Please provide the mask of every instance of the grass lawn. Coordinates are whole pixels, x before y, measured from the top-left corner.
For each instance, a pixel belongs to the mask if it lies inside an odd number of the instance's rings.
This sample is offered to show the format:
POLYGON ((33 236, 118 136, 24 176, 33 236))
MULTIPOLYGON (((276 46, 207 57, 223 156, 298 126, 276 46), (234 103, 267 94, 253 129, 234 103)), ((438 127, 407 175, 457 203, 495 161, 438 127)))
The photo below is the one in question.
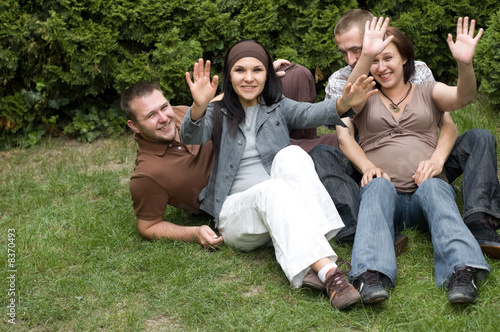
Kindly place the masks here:
MULTIPOLYGON (((500 331, 500 261, 487 259, 494 271, 480 288, 480 297, 477 303, 467 306, 451 306, 447 300, 447 292, 436 287, 434 283, 432 248, 428 235, 408 230, 410 241, 408 251, 398 259, 399 270, 396 288, 385 303, 372 306, 357 305, 347 311, 334 311, 325 295, 306 289, 292 290, 275 260, 273 250, 266 248, 245 254, 224 246, 218 251, 207 251, 194 244, 164 240, 152 242, 141 239, 137 232, 128 187, 128 180, 134 166, 136 145, 131 136, 127 135, 120 139, 98 141, 92 144, 84 144, 64 138, 49 140, 32 149, 0 152, 0 220, 1 298, 1 331, 223 331, 231 330, 284 331, 500 331), (15 324, 9 322, 13 314, 15 324)), ((453 115, 461 133, 471 128, 487 128, 500 138, 500 118, 492 112, 481 111, 481 104, 477 103, 453 115)), ((212 221, 169 207, 164 218, 178 223, 197 225, 212 221)), ((342 259, 350 260, 352 246, 341 247, 333 240, 332 245, 342 259)))

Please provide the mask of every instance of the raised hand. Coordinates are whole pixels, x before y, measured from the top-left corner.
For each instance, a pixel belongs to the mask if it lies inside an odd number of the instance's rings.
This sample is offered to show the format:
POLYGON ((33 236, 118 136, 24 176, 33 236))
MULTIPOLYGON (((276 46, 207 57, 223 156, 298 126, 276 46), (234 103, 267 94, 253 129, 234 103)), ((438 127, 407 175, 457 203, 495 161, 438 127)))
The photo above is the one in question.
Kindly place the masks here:
POLYGON ((191 80, 190 73, 186 71, 186 80, 188 84, 194 101, 193 106, 199 110, 204 112, 206 108, 209 103, 214 97, 217 89, 218 81, 218 75, 213 76, 212 82, 210 79, 210 62, 211 61, 207 60, 204 66, 203 59, 199 59, 197 63, 194 64, 193 71, 193 81, 191 80))
POLYGON ((472 61, 477 44, 483 33, 483 28, 479 29, 477 34, 474 38, 475 24, 475 20, 471 20, 469 29, 469 18, 467 17, 463 18, 459 17, 457 21, 457 33, 456 40, 454 43, 452 34, 448 34, 447 42, 449 46, 451 52, 456 61, 460 63, 468 64, 472 63, 472 61))
POLYGON ((395 36, 389 36, 384 40, 387 27, 389 23, 389 17, 385 18, 381 17, 377 20, 375 16, 371 22, 367 20, 365 27, 365 31, 364 35, 362 53, 368 56, 374 57, 382 52, 392 40, 395 36))
POLYGON ((365 103, 367 99, 378 92, 378 90, 372 88, 376 85, 373 77, 367 77, 367 75, 362 75, 353 83, 355 84, 347 83, 344 88, 343 95, 341 96, 342 102, 347 108, 354 107, 361 104, 365 103))

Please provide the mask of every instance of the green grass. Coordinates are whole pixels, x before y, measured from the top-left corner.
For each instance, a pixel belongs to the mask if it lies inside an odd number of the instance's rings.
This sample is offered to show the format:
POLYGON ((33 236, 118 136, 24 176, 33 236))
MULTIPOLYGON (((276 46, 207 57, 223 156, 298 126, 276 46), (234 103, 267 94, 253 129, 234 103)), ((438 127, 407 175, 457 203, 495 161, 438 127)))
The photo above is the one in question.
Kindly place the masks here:
MULTIPOLYGON (((408 251, 398 259, 399 266, 397 286, 386 303, 373 306, 357 305, 350 310, 341 312, 333 310, 325 295, 306 289, 292 290, 275 260, 273 250, 266 248, 245 254, 224 246, 218 251, 207 251, 194 244, 164 240, 151 242, 141 239, 137 232, 128 187, 128 180, 134 166, 136 146, 130 135, 117 140, 101 140, 91 144, 82 144, 68 139, 54 139, 28 150, 13 150, 0 153, 0 250, 3 268, 0 273, 1 283, 1 315, 0 330, 33 331, 244 331, 330 331, 335 330, 358 331, 497 331, 500 308, 500 262, 488 259, 493 268, 492 274, 482 285, 478 302, 468 306, 453 306, 448 303, 446 291, 437 288, 434 283, 432 248, 427 234, 407 230, 410 240, 408 251), (16 322, 14 326, 8 322, 8 270, 7 263, 8 229, 15 229, 16 271, 16 322)), ((478 103, 453 115, 461 131, 476 127, 487 128, 500 138, 500 118, 492 112, 480 111, 482 105, 478 103)), ((210 219, 169 208, 165 218, 183 224, 211 223, 210 219)), ((340 257, 349 261, 352 248, 331 242, 340 257)))

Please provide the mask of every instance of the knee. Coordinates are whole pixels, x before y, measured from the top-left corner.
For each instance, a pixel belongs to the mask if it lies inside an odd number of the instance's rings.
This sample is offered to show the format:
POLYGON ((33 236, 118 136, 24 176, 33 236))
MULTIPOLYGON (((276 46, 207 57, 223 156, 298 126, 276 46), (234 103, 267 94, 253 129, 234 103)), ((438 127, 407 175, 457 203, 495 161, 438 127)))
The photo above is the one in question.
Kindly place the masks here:
POLYGON ((396 194, 396 191, 394 186, 390 181, 385 178, 381 177, 377 178, 375 178, 370 181, 362 190, 362 194, 368 192, 385 193, 392 194, 396 194))
POLYGON ((451 186, 445 181, 438 178, 430 178, 423 181, 417 190, 419 192, 426 192, 425 196, 432 198, 434 194, 437 195, 443 195, 443 193, 447 193, 454 197, 454 192, 451 186))
POLYGON ((295 163, 299 160, 302 160, 307 162, 312 163, 312 160, 310 156, 303 149, 298 146, 294 145, 290 145, 282 149, 276 154, 275 159, 276 162, 287 163, 295 163))
POLYGON ((321 164, 328 165, 335 161, 343 162, 341 161, 346 158, 340 149, 334 147, 329 145, 316 145, 309 153, 309 154, 313 160, 316 165, 321 164))
POLYGON ((395 188, 393 184, 387 179, 383 177, 378 177, 373 179, 365 186, 367 187, 371 187, 382 190, 394 190, 395 192, 395 188))
POLYGON ((273 179, 266 180, 263 185, 262 190, 259 191, 259 195, 260 199, 266 200, 269 198, 277 198, 286 196, 293 192, 293 189, 288 182, 282 179, 278 178, 271 178, 273 179))
POLYGON ((468 140, 471 140, 476 150, 477 149, 488 149, 492 148, 494 151, 496 148, 496 140, 494 135, 490 131, 483 129, 473 129, 468 131, 464 135, 468 135, 468 140))

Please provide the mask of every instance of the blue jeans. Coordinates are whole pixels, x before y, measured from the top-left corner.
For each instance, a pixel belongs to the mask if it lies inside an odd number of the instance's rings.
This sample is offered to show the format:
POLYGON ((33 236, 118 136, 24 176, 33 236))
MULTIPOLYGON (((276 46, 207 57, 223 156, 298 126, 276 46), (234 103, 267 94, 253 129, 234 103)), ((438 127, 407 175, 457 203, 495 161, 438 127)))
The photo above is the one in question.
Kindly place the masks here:
POLYGON ((451 153, 444 166, 448 180, 451 183, 459 176, 463 173, 462 182, 462 188, 464 206, 463 211, 463 217, 465 218, 471 214, 478 212, 486 213, 500 219, 500 186, 497 171, 496 140, 492 133, 483 129, 473 129, 459 136, 451 153))
POLYGON ((347 236, 352 235, 356 232, 356 226, 360 200, 358 183, 361 179, 359 172, 355 169, 340 149, 327 145, 318 145, 312 149, 309 153, 314 162, 316 171, 322 183, 330 195, 345 226, 337 235, 338 240, 347 236))
POLYGON ((449 184, 442 180, 433 178, 424 181, 416 191, 410 194, 398 194, 391 182, 384 178, 375 178, 361 189, 361 201, 357 228, 351 261, 350 279, 355 279, 368 270, 375 270, 381 272, 391 280, 391 286, 395 286, 397 267, 393 241, 395 230, 406 228, 415 228, 430 232, 434 254, 435 282, 440 287, 446 287, 453 272, 455 266, 471 266, 479 270, 491 271, 486 261, 477 242, 463 222, 455 202, 455 193, 449 184))

